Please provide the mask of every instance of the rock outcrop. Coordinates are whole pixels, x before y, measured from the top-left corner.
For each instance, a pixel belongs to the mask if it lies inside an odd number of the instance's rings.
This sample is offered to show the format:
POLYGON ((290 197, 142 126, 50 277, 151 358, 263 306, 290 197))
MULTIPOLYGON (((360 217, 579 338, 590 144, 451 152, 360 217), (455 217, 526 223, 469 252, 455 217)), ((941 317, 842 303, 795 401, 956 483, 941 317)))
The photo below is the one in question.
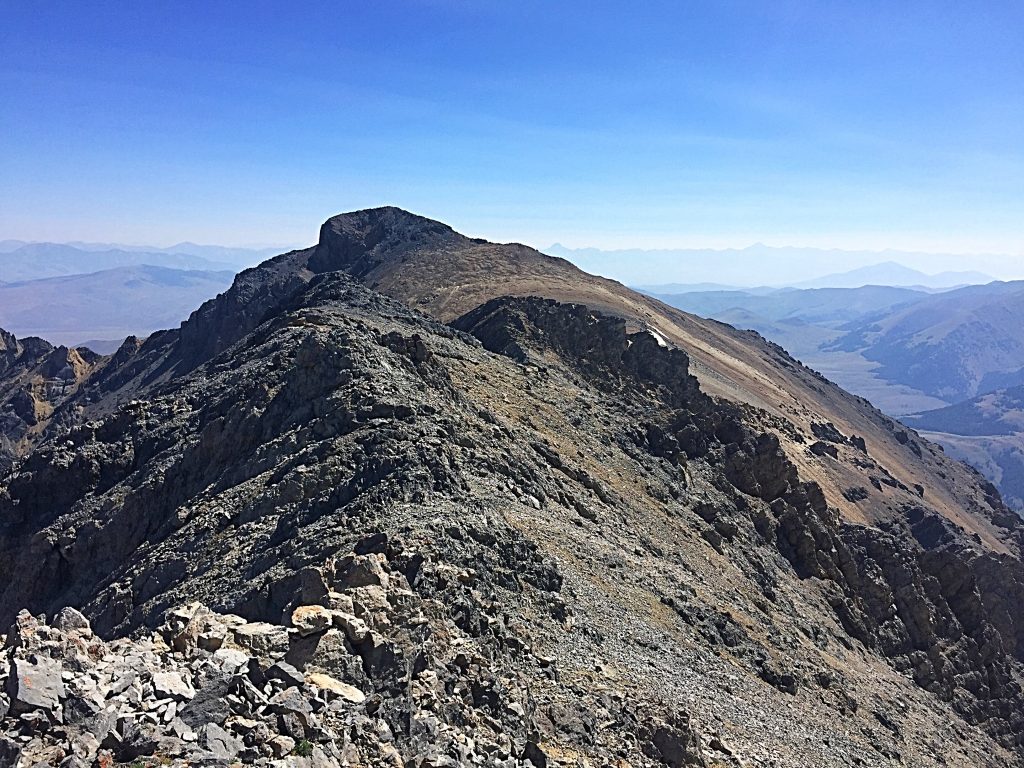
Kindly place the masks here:
MULTIPOLYGON (((11 625, 2 670, 0 765, 205 764, 459 766, 680 766, 1022 766, 1021 525, 977 479, 862 403, 849 412, 820 405, 847 398, 770 347, 725 329, 692 347, 667 342, 662 317, 606 312, 553 298, 492 296, 443 323, 365 285, 378 280, 396 294, 393 266, 404 259, 420 275, 425 253, 483 258, 495 248, 528 265, 528 248, 485 244, 392 208, 329 220, 317 248, 285 255, 242 274, 231 291, 201 307, 182 328, 126 345, 101 361, 54 410, 0 481, 0 622, 11 625), (748 343, 746 374, 772 364, 806 390, 808 409, 787 411, 709 389, 708 348, 727 339, 733 355, 748 343)), ((457 306, 440 280, 425 308, 457 306)))
POLYGON ((54 411, 71 401, 77 393, 79 386, 93 374, 101 364, 103 359, 86 348, 55 347, 42 339, 32 337, 18 339, 0 328, 0 471, 6 470, 42 436, 54 411))

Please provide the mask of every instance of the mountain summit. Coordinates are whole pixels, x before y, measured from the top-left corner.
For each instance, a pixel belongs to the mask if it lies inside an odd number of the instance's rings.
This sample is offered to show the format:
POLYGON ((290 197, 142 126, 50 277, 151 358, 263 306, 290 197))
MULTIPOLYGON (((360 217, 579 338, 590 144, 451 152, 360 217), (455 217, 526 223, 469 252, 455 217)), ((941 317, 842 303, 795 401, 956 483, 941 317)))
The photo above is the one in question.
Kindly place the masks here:
POLYGON ((39 762, 59 753, 90 761, 238 762, 303 765, 506 766, 513 768, 589 764, 652 766, 1024 765, 1024 656, 1022 524, 987 483, 926 441, 825 380, 758 336, 684 313, 519 244, 491 244, 393 207, 332 217, 314 247, 281 255, 240 274, 230 289, 197 309, 181 327, 127 342, 113 356, 91 359, 61 390, 52 351, 0 334, 0 394, 10 467, 0 474, 0 621, 10 626, 0 724, 0 755, 39 762), (38 399, 30 429, 17 406, 27 391, 38 399))

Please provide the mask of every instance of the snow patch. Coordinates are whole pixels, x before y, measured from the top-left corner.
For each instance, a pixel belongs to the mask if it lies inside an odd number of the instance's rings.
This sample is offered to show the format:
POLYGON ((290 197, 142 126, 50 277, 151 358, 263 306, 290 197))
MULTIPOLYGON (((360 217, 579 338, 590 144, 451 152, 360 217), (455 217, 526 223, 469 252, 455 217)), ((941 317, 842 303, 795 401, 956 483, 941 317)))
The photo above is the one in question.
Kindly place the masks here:
POLYGON ((669 348, 670 346, 666 339, 658 332, 649 327, 646 329, 649 334, 653 336, 659 345, 664 348, 669 348))

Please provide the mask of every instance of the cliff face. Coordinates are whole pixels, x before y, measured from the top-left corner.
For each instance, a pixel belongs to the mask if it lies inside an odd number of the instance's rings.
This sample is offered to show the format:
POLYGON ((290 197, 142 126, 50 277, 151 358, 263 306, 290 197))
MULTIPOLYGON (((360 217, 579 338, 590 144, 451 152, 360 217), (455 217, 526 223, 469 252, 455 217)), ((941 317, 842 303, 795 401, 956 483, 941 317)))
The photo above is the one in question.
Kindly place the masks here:
MULTIPOLYGON (((116 641, 126 657, 154 658, 139 685, 161 717, 124 724, 103 748, 125 763, 148 753, 124 749, 124 728, 137 728, 168 760, 207 759, 210 741, 186 741, 146 674, 174 672, 195 692, 220 690, 198 670, 224 665, 207 636, 253 660, 223 684, 245 691, 278 680, 264 696, 287 694, 296 710, 248 699, 189 727, 213 724, 233 737, 231 758, 273 760, 275 737, 306 740, 333 764, 541 766, 579 763, 633 765, 1023 765, 1020 523, 976 477, 755 337, 661 309, 615 284, 582 276, 576 292, 603 292, 604 313, 562 296, 501 296, 473 265, 485 256, 531 285, 554 273, 548 294, 567 292, 572 268, 520 247, 485 244, 392 208, 329 220, 316 249, 288 254, 242 274, 229 292, 199 309, 181 329, 123 346, 62 402, 13 469, 0 477, 0 621, 10 624, 22 608, 52 616, 65 606, 79 607, 103 639, 162 626, 152 646, 116 641), (434 310, 495 292, 456 317, 431 318, 367 286, 398 293, 400 264, 421 276, 432 258, 441 276, 461 257, 467 262, 465 283, 438 278, 406 301, 434 310), (314 684, 268 668, 278 661, 356 689, 361 696, 320 697, 314 684), (756 405, 792 382, 803 409, 756 405)), ((61 735, 35 731, 0 705, 0 725, 16 743, 48 750, 61 735)), ((67 713, 75 692, 38 711, 67 713)), ((67 630, 38 629, 65 650, 67 630)))

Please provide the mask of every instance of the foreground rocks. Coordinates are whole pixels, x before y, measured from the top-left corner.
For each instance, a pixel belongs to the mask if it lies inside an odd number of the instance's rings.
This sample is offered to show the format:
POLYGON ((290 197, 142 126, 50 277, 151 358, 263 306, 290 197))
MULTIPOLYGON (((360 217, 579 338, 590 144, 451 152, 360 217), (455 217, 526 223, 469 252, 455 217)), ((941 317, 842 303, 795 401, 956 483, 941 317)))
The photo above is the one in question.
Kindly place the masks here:
MULTIPOLYGON (((49 624, 23 610, 8 633, 0 670, 0 765, 7 767, 153 765, 382 766, 413 767, 473 765, 540 768, 549 764, 537 725, 537 704, 529 690, 527 665, 547 669, 548 678, 558 678, 551 660, 536 658, 510 633, 504 640, 518 650, 519 669, 503 663, 492 642, 508 630, 478 639, 452 625, 435 634, 430 629, 439 607, 420 601, 380 554, 350 556, 340 573, 332 561, 317 571, 323 588, 321 603, 295 606, 288 626, 247 620, 193 603, 171 610, 155 633, 105 642, 95 635, 83 614, 66 607, 49 624), (419 627, 419 644, 410 644, 408 633, 419 627)), ((602 740, 605 749, 631 758, 622 765, 704 766, 704 746, 687 713, 668 720, 642 716, 645 706, 634 702, 602 740)), ((554 728, 594 728, 593 713, 562 706, 552 709, 554 728)))
MULTIPOLYGON (((317 639, 331 650, 311 648, 301 630, 270 625, 254 627, 238 616, 217 614, 197 603, 172 610, 156 634, 104 643, 83 620, 63 630, 22 612, 8 635, 0 671, 5 693, 0 696, 0 766, 198 765, 353 766, 545 765, 545 757, 536 744, 515 731, 507 733, 493 717, 481 728, 472 703, 445 696, 436 672, 422 671, 402 681, 418 706, 405 734, 395 734, 396 702, 370 688, 370 695, 322 670, 326 668, 343 677, 362 677, 359 649, 388 643, 350 614, 333 610, 333 621, 348 630, 325 629, 317 639), (440 722, 431 710, 443 699, 465 710, 463 729, 440 722), (255 653, 252 640, 283 633, 289 640, 287 646, 261 645, 255 653), (361 628, 367 635, 353 646, 351 627, 361 628)), ((672 755, 692 753, 696 746, 658 732, 653 743, 672 755)))

